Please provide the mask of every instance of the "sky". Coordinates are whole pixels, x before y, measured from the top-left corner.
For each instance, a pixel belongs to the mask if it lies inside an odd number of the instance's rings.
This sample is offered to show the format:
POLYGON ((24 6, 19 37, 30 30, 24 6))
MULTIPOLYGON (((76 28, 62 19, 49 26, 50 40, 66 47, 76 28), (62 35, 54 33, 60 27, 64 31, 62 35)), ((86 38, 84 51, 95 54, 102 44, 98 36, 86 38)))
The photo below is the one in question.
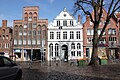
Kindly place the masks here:
POLYGON ((21 20, 22 18, 22 11, 24 6, 39 6, 39 19, 48 19, 50 24, 51 20, 52 22, 54 18, 65 8, 67 8, 67 11, 72 14, 73 13, 74 1, 76 0, 0 0, 0 26, 2 26, 2 20, 6 20, 8 21, 7 25, 8 24, 7 26, 12 27, 13 25, 13 20, 21 20))

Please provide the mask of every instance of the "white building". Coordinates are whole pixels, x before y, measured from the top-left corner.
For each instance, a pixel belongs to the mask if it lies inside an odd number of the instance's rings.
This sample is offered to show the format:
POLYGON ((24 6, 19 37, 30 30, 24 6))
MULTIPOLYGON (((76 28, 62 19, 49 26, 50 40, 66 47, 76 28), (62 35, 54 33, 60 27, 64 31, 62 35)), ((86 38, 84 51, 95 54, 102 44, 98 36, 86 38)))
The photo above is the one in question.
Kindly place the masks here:
POLYGON ((55 58, 55 59, 60 60, 68 61, 69 60, 72 58, 76 59, 81 58, 83 58, 83 36, 82 27, 83 27, 81 23, 80 25, 80 15, 78 18, 78 23, 75 19, 74 16, 71 15, 66 9, 65 7, 64 10, 61 12, 60 13, 53 21, 53 22, 50 23, 48 27, 48 60, 51 60, 55 58))

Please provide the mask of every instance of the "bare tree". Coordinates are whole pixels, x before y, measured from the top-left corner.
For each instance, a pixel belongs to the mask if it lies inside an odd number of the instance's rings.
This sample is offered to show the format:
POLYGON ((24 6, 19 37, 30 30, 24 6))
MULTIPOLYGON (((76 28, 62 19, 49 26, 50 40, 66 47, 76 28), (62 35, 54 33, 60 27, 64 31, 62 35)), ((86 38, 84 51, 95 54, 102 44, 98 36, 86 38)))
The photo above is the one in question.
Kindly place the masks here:
POLYGON ((111 18, 117 10, 120 10, 120 0, 77 0, 75 3, 75 12, 80 11, 81 11, 86 15, 90 17, 91 21, 93 24, 93 29, 94 31, 92 43, 93 42, 92 46, 93 44, 91 60, 89 64, 90 65, 98 65, 98 61, 97 63, 98 57, 98 43, 102 36, 111 18), (99 36, 98 33, 98 29, 101 18, 103 13, 103 9, 105 9, 107 13, 107 14, 106 18, 105 23, 101 32, 99 36), (94 15, 93 17, 91 11, 94 11, 94 15))

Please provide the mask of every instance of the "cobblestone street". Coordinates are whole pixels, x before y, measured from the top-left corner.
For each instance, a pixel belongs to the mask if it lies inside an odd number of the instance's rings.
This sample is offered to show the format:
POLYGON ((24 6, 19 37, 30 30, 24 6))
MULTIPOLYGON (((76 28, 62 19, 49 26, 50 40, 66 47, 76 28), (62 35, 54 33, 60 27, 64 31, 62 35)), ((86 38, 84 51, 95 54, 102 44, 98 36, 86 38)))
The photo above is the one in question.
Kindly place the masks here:
POLYGON ((23 71, 23 79, 21 80, 120 80, 120 67, 119 69, 120 64, 109 65, 95 66, 71 66, 67 63, 58 64, 58 66, 57 66, 54 64, 51 65, 53 66, 49 66, 43 63, 42 64, 38 62, 34 62, 36 63, 32 63, 32 65, 30 69, 28 63, 20 63, 21 67, 22 65, 23 71))

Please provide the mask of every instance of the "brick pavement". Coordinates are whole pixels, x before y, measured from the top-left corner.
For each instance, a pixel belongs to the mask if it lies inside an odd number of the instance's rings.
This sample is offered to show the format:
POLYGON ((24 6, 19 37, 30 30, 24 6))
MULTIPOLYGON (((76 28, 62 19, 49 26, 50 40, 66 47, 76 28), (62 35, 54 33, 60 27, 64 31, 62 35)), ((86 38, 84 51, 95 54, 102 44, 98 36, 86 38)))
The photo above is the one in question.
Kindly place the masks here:
POLYGON ((98 66, 75 66, 77 65, 72 66, 68 63, 61 63, 61 66, 59 62, 58 66, 55 65, 57 64, 52 63, 51 67, 50 65, 49 67, 47 63, 45 63, 35 62, 36 63, 32 63, 32 67, 29 69, 28 63, 20 63, 20 64, 23 68, 23 80, 120 80, 120 64, 104 65, 100 66, 102 65, 98 66))

